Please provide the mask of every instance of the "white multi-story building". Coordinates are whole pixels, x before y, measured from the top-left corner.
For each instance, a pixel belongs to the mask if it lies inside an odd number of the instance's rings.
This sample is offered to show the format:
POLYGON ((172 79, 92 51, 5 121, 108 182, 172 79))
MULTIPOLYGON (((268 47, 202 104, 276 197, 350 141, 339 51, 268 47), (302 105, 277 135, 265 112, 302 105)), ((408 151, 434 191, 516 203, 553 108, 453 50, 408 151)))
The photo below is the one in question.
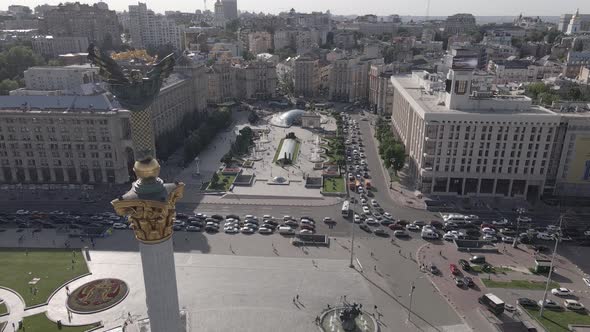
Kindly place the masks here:
POLYGON ((92 67, 89 65, 53 66, 32 67, 24 71, 25 89, 33 91, 55 91, 61 94, 67 95, 78 94, 84 94, 83 86, 89 84, 99 84, 102 82, 98 75, 98 67, 92 67))
MULTIPOLYGON (((566 30, 562 30, 564 33, 572 35, 570 34, 586 33, 590 32, 590 14, 580 14, 578 9, 575 14, 571 16, 566 28, 565 26, 562 27, 566 30)), ((560 25, 562 24, 560 21, 560 25)), ((561 17, 564 18, 564 16, 561 17)))
POLYGON ((152 10, 148 10, 145 3, 138 2, 138 5, 129 5, 129 29, 131 37, 131 45, 137 48, 155 47, 163 45, 170 44, 177 50, 184 50, 184 44, 182 39, 184 26, 178 26, 174 20, 163 15, 155 14, 152 10))
POLYGON ((392 119, 394 130, 405 146, 409 158, 410 172, 416 179, 417 189, 426 194, 469 196, 494 196, 538 198, 543 192, 549 166, 548 161, 553 149, 556 132, 561 120, 559 115, 546 109, 532 105, 530 98, 523 96, 497 96, 487 92, 472 91, 472 71, 452 69, 448 73, 445 90, 427 94, 422 88, 424 81, 420 75, 406 76, 392 76, 391 81, 394 89, 392 119))
POLYGON ((33 51, 42 55, 52 57, 56 57, 62 54, 87 52, 89 44, 87 37, 79 37, 37 36, 32 39, 32 45, 33 51))
POLYGON ((129 179, 129 165, 134 161, 133 156, 130 125, 130 112, 117 109, 105 95, 95 96, 10 96, 0 98, 0 183, 126 183, 129 179))
POLYGON ((379 114, 389 113, 392 109, 393 97, 393 87, 390 79, 393 74, 393 70, 392 65, 378 64, 373 64, 370 66, 369 77, 369 106, 379 114))

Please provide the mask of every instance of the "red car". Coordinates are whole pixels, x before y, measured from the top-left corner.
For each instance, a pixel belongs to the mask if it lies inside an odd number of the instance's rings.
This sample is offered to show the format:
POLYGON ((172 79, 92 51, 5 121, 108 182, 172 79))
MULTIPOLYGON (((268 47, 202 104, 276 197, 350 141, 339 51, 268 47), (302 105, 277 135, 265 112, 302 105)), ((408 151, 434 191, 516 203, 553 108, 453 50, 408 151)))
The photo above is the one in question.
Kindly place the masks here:
POLYGON ((460 270, 458 268, 455 264, 450 264, 450 270, 453 275, 458 275, 460 274, 460 270))
POLYGON ((404 230, 404 227, 402 225, 396 224, 390 224, 388 227, 392 230, 404 230))

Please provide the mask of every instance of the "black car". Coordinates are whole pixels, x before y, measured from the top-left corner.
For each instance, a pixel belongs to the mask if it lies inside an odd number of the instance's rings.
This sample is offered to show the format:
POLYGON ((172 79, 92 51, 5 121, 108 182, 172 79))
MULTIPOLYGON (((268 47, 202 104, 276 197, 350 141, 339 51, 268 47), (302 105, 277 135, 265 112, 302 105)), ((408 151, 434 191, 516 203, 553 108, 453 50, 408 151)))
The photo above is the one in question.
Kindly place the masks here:
POLYGON ((241 220, 239 216, 234 214, 229 214, 231 215, 227 215, 226 218, 226 219, 231 218, 239 221, 241 220))
POLYGON ((365 224, 361 224, 359 227, 363 230, 368 233, 372 233, 372 231, 369 226, 365 224))
POLYGON ((474 282, 472 278, 467 276, 463 278, 463 280, 464 284, 468 287, 472 287, 474 286, 474 282))
POLYGON ((486 262, 485 257, 486 256, 472 256, 469 261, 472 263, 477 264, 482 264, 486 262))
POLYGON ((217 232, 220 230, 216 227, 210 226, 206 226, 205 229, 206 232, 217 232))
POLYGON ((430 268, 430 272, 435 275, 439 274, 440 272, 438 268, 434 265, 431 265, 430 268))
POLYGON ((373 233, 378 236, 387 237, 389 236, 389 233, 388 233, 384 230, 380 228, 378 228, 374 230, 373 233))
POLYGON ((218 214, 215 214, 211 216, 212 219, 213 217, 213 219, 221 221, 224 220, 223 216, 222 216, 218 214))
POLYGON ((463 270, 468 271, 471 269, 470 263, 463 259, 460 259, 458 262, 460 266, 461 266, 463 270))
POLYGON ((536 302, 528 298, 519 298, 517 301, 518 304, 524 307, 537 307, 538 305, 536 302))

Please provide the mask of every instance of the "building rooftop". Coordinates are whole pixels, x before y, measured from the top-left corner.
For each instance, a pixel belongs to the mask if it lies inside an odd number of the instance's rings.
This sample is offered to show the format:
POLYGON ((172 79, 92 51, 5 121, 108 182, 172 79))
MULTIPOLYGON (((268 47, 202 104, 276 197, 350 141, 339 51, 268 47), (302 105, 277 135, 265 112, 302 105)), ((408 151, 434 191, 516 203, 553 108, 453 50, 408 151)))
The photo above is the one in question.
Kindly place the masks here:
POLYGON ((474 105, 481 105, 483 101, 487 101, 486 105, 493 104, 493 108, 488 107, 484 108, 475 107, 468 109, 449 109, 444 104, 446 93, 445 91, 426 92, 420 85, 420 81, 408 75, 402 76, 391 76, 392 83, 396 89, 402 93, 416 111, 423 116, 428 113, 453 114, 461 115, 462 114, 511 115, 521 115, 525 114, 536 115, 555 115, 554 113, 544 108, 536 106, 531 106, 520 109, 514 109, 514 107, 503 107, 502 103, 511 102, 516 103, 521 102, 525 104, 530 101, 529 97, 508 95, 496 96, 492 95, 476 96, 470 97, 474 100, 474 105))
POLYGON ((0 97, 0 111, 5 110, 13 111, 18 110, 52 110, 75 111, 87 111, 90 109, 97 111, 111 111, 117 109, 117 105, 108 98, 105 94, 90 96, 4 96, 0 97))

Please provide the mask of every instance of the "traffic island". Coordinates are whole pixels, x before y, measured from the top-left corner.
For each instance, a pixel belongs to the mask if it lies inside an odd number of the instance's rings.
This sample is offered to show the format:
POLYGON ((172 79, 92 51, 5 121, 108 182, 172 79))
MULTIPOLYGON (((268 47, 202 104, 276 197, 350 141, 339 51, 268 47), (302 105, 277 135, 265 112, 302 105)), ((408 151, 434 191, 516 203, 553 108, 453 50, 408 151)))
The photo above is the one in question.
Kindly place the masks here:
POLYGON ((539 308, 524 308, 528 314, 540 324, 549 332, 562 332, 575 331, 569 327, 572 326, 584 326, 586 329, 590 324, 590 317, 587 311, 582 311, 578 312, 566 310, 552 310, 546 309, 543 313, 543 317, 540 317, 539 308))
POLYGON ((110 279, 100 279, 89 282, 76 289, 68 296, 67 305, 70 311, 80 314, 90 314, 106 310, 113 307, 122 301, 129 294, 129 289, 126 283, 122 280, 108 278, 110 279))

